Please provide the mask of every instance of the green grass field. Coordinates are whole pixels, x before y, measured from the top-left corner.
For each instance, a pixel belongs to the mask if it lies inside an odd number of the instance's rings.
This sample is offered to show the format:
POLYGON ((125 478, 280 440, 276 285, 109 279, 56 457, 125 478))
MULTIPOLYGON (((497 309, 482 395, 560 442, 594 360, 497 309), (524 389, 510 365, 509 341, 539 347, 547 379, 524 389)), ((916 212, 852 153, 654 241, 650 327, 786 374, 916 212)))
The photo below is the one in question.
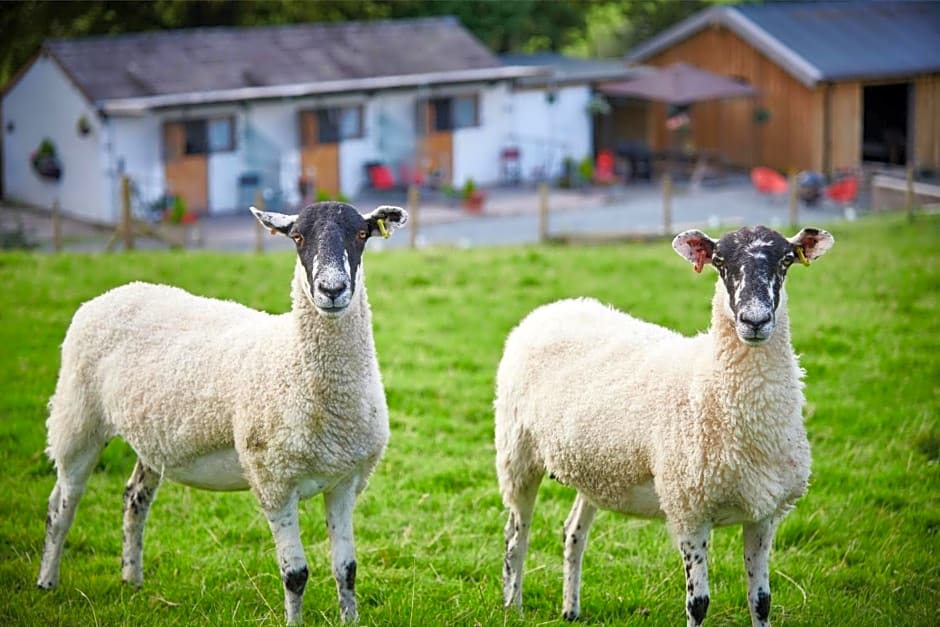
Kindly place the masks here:
MULTIPOLYGON (((504 514, 495 479, 491 408, 495 370, 506 333, 534 306, 563 297, 590 295, 649 320, 692 334, 707 326, 714 273, 698 275, 663 242, 612 246, 372 252, 366 261, 376 337, 391 415, 392 441, 356 511, 361 624, 371 625, 561 625, 562 525, 574 491, 546 480, 540 493, 527 569, 524 621, 500 608, 504 514)), ((771 563, 772 621, 777 625, 939 625, 940 609, 940 217, 908 221, 896 216, 830 226, 837 242, 832 252, 809 268, 794 266, 788 282, 792 335, 807 376, 805 417, 815 457, 810 491, 780 527, 771 563)), ((283 598, 272 537, 249 493, 213 494, 165 482, 152 510, 145 542, 145 585, 138 591, 120 584, 122 492, 136 457, 122 441, 111 442, 93 476, 68 537, 59 589, 45 593, 35 588, 48 495, 55 475, 43 452, 45 410, 58 370, 58 346, 78 304, 118 284, 137 279, 175 284, 199 294, 230 299, 273 312, 286 311, 293 257, 200 253, 54 256, 0 253, 0 558, 0 625, 168 625, 277 624, 283 620, 283 598)), ((600 513, 586 553, 581 622, 587 625, 676 625, 684 622, 683 566, 661 523, 600 513)), ((739 527, 715 530, 710 555, 711 625, 749 625, 739 527)), ((308 624, 335 624, 338 615, 321 504, 318 497, 303 504, 301 517, 311 574, 304 599, 308 624)))

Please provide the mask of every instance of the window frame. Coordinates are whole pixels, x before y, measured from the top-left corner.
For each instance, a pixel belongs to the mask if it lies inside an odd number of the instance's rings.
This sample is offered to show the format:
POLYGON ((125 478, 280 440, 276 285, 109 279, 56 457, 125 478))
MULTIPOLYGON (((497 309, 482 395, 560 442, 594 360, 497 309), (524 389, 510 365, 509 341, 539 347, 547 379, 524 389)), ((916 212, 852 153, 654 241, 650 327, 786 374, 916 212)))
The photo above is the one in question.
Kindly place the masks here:
POLYGON ((477 93, 446 96, 432 97, 427 100, 427 107, 433 111, 433 116, 428 116, 427 120, 434 124, 427 124, 426 132, 450 132, 461 129, 480 127, 480 99, 477 93), (458 121, 455 114, 458 101, 469 102, 472 106, 472 118, 468 121, 458 121))

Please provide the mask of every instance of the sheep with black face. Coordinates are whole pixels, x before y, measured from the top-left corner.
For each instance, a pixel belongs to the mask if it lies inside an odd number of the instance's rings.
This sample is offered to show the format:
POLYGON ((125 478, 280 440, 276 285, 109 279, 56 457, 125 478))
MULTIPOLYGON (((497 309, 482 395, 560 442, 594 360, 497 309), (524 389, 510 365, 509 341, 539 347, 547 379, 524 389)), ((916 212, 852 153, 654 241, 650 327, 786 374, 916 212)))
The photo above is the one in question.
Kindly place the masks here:
POLYGON ((510 512, 505 529, 504 604, 521 607, 523 565, 537 491, 544 473, 577 490, 574 506, 564 525, 565 560, 564 565, 563 617, 572 621, 580 615, 581 562, 590 526, 598 509, 666 520, 685 562, 687 625, 701 625, 709 604, 707 548, 712 527, 742 524, 750 612, 754 626, 767 626, 770 607, 769 554, 776 527, 807 489, 811 453, 802 420, 802 372, 791 345, 784 279, 796 259, 807 264, 825 253, 835 241, 827 231, 809 228, 788 239, 767 227, 742 228, 716 241, 700 231, 685 231, 674 238, 673 247, 700 272, 707 263, 718 269, 709 330, 691 339, 587 299, 566 300, 541 307, 530 313, 509 335, 498 371, 495 404, 496 467, 503 499, 510 512))
POLYGON ((374 345, 362 260, 368 238, 386 235, 407 222, 405 210, 385 205, 364 216, 347 203, 327 202, 308 206, 295 216, 251 209, 263 226, 294 239, 297 249, 290 312, 275 316, 231 302, 195 296, 171 286, 134 283, 116 288, 80 306, 62 345, 62 362, 56 389, 49 405, 47 453, 56 465, 57 479, 49 501, 46 537, 38 584, 43 589, 57 585, 63 545, 83 490, 105 444, 119 435, 137 452, 138 460, 125 491, 122 580, 135 586, 142 582, 142 536, 147 513, 163 478, 209 490, 250 490, 256 495, 274 536, 284 590, 287 622, 302 622, 302 598, 309 573, 299 531, 298 501, 323 493, 332 563, 343 621, 358 619, 355 591, 356 568, 352 518, 355 501, 384 452, 389 434, 387 407, 374 345))

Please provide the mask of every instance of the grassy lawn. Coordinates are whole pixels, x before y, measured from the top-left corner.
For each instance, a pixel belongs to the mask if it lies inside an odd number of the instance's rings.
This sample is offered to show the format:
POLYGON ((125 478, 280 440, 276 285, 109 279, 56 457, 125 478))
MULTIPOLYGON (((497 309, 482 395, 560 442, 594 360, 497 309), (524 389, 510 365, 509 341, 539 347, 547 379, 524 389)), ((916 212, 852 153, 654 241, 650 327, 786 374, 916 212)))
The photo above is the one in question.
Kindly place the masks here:
MULTIPOLYGON (((527 569, 524 621, 500 608, 504 515, 495 480, 491 408, 495 370, 506 333, 534 306, 563 297, 587 295, 691 335, 707 326, 714 273, 695 274, 666 242, 612 246, 372 252, 366 261, 376 337, 391 414, 392 438, 385 458, 359 502, 356 517, 361 624, 371 625, 472 625, 561 624, 562 525, 574 491, 546 480, 539 497, 527 569)), ((776 625, 938 625, 940 619, 940 219, 934 215, 911 224, 896 216, 832 225, 836 248, 811 268, 793 267, 788 284, 793 340, 807 373, 805 416, 815 458, 810 491, 781 526, 771 562, 772 620, 776 625)), ((253 498, 248 493, 213 494, 165 482, 151 512, 145 543, 145 585, 138 591, 120 584, 122 492, 136 457, 120 440, 110 443, 92 477, 66 544, 59 589, 44 593, 35 588, 53 469, 43 454, 45 406, 58 374, 58 347, 77 305, 111 287, 136 279, 163 282, 274 312, 287 310, 292 257, 158 252, 108 256, 0 254, 0 454, 5 470, 0 477, 0 625, 166 625, 277 624, 283 620, 283 598, 271 534, 253 498)), ((585 556, 581 623, 589 625, 675 625, 685 622, 683 565, 662 524, 600 513, 585 556)), ((712 533, 710 625, 749 625, 739 527, 712 533)), ((311 574, 305 597, 305 617, 310 624, 333 624, 338 615, 321 504, 318 498, 305 502, 301 517, 311 574)))

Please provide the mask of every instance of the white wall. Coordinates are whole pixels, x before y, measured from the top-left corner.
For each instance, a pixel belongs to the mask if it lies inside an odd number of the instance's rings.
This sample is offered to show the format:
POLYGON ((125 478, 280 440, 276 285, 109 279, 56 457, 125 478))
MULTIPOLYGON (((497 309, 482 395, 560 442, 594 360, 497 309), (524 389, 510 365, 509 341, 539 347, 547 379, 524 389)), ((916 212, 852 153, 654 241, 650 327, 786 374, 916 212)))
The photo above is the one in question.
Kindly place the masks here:
POLYGON ((385 162, 394 166, 402 162, 410 163, 415 160, 417 147, 416 118, 416 105, 418 94, 413 90, 399 90, 379 93, 368 102, 367 111, 366 133, 369 139, 372 159, 385 162))
POLYGON ((64 212, 91 220, 103 222, 110 221, 104 177, 106 166, 102 158, 105 134, 93 108, 53 61, 40 55, 3 98, 3 162, 4 190, 7 198, 49 208, 57 199, 64 212), (45 137, 54 143, 62 168, 62 177, 56 182, 45 181, 35 172, 31 164, 31 155, 45 137), (92 127, 91 132, 83 136, 77 131, 77 121, 83 114, 92 127))
POLYGON ((511 131, 507 140, 520 148, 521 167, 524 179, 534 178, 538 173, 553 178, 561 174, 564 157, 570 157, 577 161, 592 154, 592 121, 586 110, 591 97, 589 86, 568 86, 549 91, 537 90, 522 90, 512 93, 511 131), (554 93, 554 102, 549 102, 548 93, 554 93))
POLYGON ((511 127, 507 113, 512 107, 512 96, 505 85, 499 85, 481 88, 478 92, 479 114, 479 125, 475 127, 456 129, 453 134, 453 170, 452 181, 455 187, 460 188, 470 177, 478 184, 487 185, 499 182, 500 174, 500 152, 508 144, 511 127))
MULTIPOLYGON (((301 172, 299 124, 298 111, 306 107, 303 103, 271 101, 247 104, 243 110, 244 127, 241 133, 242 138, 248 133, 254 134, 254 145, 241 140, 239 147, 241 171, 254 171, 260 168, 270 177, 276 177, 276 181, 265 181, 265 183, 279 188, 285 202, 292 206, 301 201, 298 185, 301 172)), ((232 185, 237 188, 237 179, 232 185)))
POLYGON ((124 173, 129 176, 136 190, 133 206, 146 205, 154 202, 165 194, 165 182, 162 158, 162 133, 160 120, 151 115, 133 117, 111 117, 106 123, 106 136, 110 136, 110 145, 105 145, 105 162, 108 166, 103 176, 108 192, 109 206, 108 213, 111 221, 116 222, 120 220, 120 205, 119 176, 124 173))

